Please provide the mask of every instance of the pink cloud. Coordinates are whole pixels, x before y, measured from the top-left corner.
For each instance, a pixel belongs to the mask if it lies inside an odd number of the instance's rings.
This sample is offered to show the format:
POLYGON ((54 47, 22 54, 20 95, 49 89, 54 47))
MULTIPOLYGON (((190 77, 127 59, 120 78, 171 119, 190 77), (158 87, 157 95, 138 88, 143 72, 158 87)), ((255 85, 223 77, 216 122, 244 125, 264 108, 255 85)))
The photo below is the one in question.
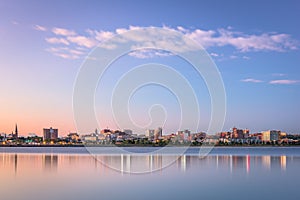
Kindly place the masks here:
POLYGON ((78 50, 71 49, 67 47, 53 47, 46 49, 49 53, 50 52, 55 55, 62 58, 69 59, 79 59, 81 55, 85 54, 85 52, 78 50))
POLYGON ((240 80, 243 82, 247 82, 258 83, 264 82, 261 80, 251 78, 247 78, 247 79, 240 80))
POLYGON ((282 84, 286 85, 299 83, 300 81, 300 80, 288 80, 284 79, 286 80, 273 80, 268 83, 273 84, 282 84))
MULTIPOLYGON (((205 48, 216 47, 231 46, 241 52, 258 51, 274 51, 283 52, 289 50, 293 50, 298 48, 299 42, 292 39, 290 35, 282 33, 281 34, 273 33, 251 34, 247 34, 240 32, 233 31, 231 27, 225 29, 207 30, 198 29, 192 30, 179 26, 174 28, 163 26, 162 29, 166 29, 174 31, 178 31, 197 42, 205 48)), ((113 31, 95 30, 88 29, 84 35, 78 34, 75 31, 63 28, 58 28, 56 27, 52 29, 52 33, 61 37, 46 38, 47 43, 58 44, 67 45, 72 44, 73 48, 82 47, 90 49, 94 47, 99 43, 112 37, 116 34, 121 34, 127 31, 141 29, 143 27, 135 26, 130 26, 127 28, 118 28, 113 31)), ((129 35, 124 39, 135 41, 146 44, 150 37, 152 40, 157 38, 156 42, 167 49, 175 51, 184 52, 194 50, 200 47, 186 41, 180 44, 174 44, 166 39, 160 38, 159 34, 154 34, 150 32, 145 32, 141 31, 141 33, 129 35)), ((47 30, 44 27, 37 25, 34 28, 41 31, 47 30)), ((140 54, 143 52, 139 52, 139 58, 148 57, 140 54)), ((234 59, 238 57, 232 55, 229 59, 234 59)), ((248 57, 243 55, 242 59, 251 59, 248 57)), ((211 56, 217 57, 217 53, 212 53, 211 56)), ((114 46, 106 46, 111 49, 116 47, 114 46)), ((148 55, 153 55, 146 52, 145 52, 148 55)), ((132 53, 133 56, 138 54, 132 53)), ((160 54, 155 55, 160 57, 160 54)))
POLYGON ((36 24, 33 28, 38 31, 47 31, 47 28, 43 26, 37 25, 36 24))
POLYGON ((70 30, 62 28, 54 28, 53 27, 52 32, 57 35, 68 36, 72 36, 77 35, 75 34, 77 33, 72 30, 70 30))
POLYGON ((98 43, 95 39, 86 37, 84 36, 73 36, 71 37, 67 37, 67 39, 68 41, 78 45, 81 46, 89 48, 91 48, 98 44, 98 43))
POLYGON ((69 45, 69 43, 66 39, 62 38, 51 37, 53 38, 48 38, 44 39, 49 43, 54 44, 60 44, 69 45))
POLYGON ((286 34, 265 33, 258 35, 252 34, 250 35, 239 32, 234 32, 228 29, 218 29, 217 31, 197 29, 187 34, 187 36, 196 41, 205 47, 221 46, 225 46, 229 45, 234 47, 242 52, 255 51, 279 51, 279 52, 287 50, 293 50, 298 48, 298 44, 296 41, 292 40, 290 35, 286 34))

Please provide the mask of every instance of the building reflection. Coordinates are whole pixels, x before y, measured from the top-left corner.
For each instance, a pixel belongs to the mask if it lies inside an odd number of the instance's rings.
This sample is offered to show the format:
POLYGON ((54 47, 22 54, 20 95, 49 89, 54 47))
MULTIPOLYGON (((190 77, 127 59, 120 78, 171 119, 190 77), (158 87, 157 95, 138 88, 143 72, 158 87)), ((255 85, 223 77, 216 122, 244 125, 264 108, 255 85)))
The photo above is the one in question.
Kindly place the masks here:
POLYGON ((15 174, 15 176, 18 172, 18 155, 16 154, 0 154, 0 172, 10 174, 15 174))
POLYGON ((192 160, 193 160, 193 156, 185 155, 181 155, 183 156, 178 156, 177 158, 173 157, 176 159, 176 163, 177 169, 178 169, 184 172, 188 170, 190 168, 192 160))
POLYGON ((56 172, 58 167, 58 155, 43 155, 44 170, 48 172, 56 172))
MULTIPOLYGON (((283 155, 279 156, 262 156, 262 164, 264 168, 268 170, 281 169, 283 171, 285 171, 287 167, 287 156, 283 155)), ((291 158, 292 157, 288 158, 291 159, 291 158)))
POLYGON ((280 161, 281 165, 281 168, 284 172, 286 169, 286 157, 287 156, 283 155, 281 157, 280 155, 280 159, 281 163, 280 161))
POLYGON ((271 156, 263 156, 261 157, 262 161, 262 164, 266 169, 270 169, 271 167, 271 156))
POLYGON ((15 174, 17 174, 18 161, 18 157, 16 153, 14 156, 14 162, 15 174))
POLYGON ((170 158, 165 156, 159 155, 154 155, 150 154, 145 156, 146 155, 138 155, 122 154, 120 155, 111 155, 107 156, 107 155, 96 156, 96 159, 103 165, 108 168, 110 168, 114 170, 119 171, 122 173, 147 173, 161 170, 165 164, 167 164, 170 159, 170 158))
POLYGON ((239 171, 250 173, 252 168, 264 170, 277 170, 286 171, 290 162, 300 162, 300 159, 293 157, 288 157, 284 155, 280 156, 252 156, 248 155, 244 156, 226 155, 220 155, 208 156, 203 158, 193 155, 162 155, 154 154, 144 155, 132 154, 110 155, 99 155, 95 156, 89 155, 74 155, 52 154, 0 154, 0 175, 24 173, 32 171, 37 172, 56 172, 60 169, 69 170, 87 171, 92 168, 104 174, 109 170, 111 170, 123 173, 145 173, 160 172, 165 169, 169 168, 178 170, 184 172, 191 170, 211 169, 218 170, 228 170, 232 173, 239 171))

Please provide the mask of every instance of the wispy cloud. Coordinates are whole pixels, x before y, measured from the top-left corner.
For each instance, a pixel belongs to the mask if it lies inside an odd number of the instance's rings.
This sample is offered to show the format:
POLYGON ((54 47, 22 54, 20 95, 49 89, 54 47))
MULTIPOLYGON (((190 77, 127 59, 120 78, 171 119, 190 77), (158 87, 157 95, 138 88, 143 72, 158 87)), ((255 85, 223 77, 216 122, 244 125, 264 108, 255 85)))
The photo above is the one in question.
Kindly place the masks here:
POLYGON ((245 82, 257 83, 261 83, 264 81, 260 80, 251 78, 246 78, 248 79, 243 79, 240 81, 245 82))
POLYGON ((209 56, 213 57, 215 61, 220 61, 220 62, 233 60, 240 59, 246 60, 250 60, 250 57, 241 55, 240 54, 236 54, 228 55, 220 54, 213 52, 209 54, 211 55, 209 56))
POLYGON ((237 59, 239 57, 235 55, 232 55, 228 57, 231 59, 237 59))
POLYGON ((263 83, 263 82, 274 85, 290 85, 300 83, 300 80, 291 80, 285 79, 275 80, 265 81, 257 79, 251 78, 248 78, 240 80, 242 82, 258 83, 263 83))
POLYGON ((87 48, 91 48, 97 45, 99 43, 93 38, 91 38, 83 36, 71 36, 67 37, 67 39, 68 41, 80 46, 86 47, 87 48))
MULTIPOLYGON (((174 28, 163 26, 162 31, 167 29, 173 31, 178 31, 206 48, 217 47, 231 46, 241 53, 252 51, 275 51, 282 52, 297 49, 300 42, 294 40, 289 34, 279 33, 272 33, 250 34, 235 31, 231 28, 213 30, 193 29, 189 29, 179 26, 174 28)), ((116 34, 121 34, 127 31, 141 29, 143 27, 135 26, 130 26, 127 28, 118 28, 113 31, 95 30, 87 29, 84 34, 78 34, 73 30, 55 27, 51 29, 51 30, 55 37, 50 38, 46 38, 46 41, 51 44, 56 44, 67 45, 72 44, 73 48, 82 47, 89 49, 93 48, 100 42, 102 42, 112 37, 116 34)), ((158 38, 158 40, 154 40, 160 46, 165 47, 169 50, 173 50, 179 52, 183 52, 192 50, 199 47, 187 42, 179 44, 175 44, 167 38, 162 39, 159 35, 149 32, 141 32, 140 34, 128 35, 125 39, 139 42, 146 45, 150 38, 152 40, 158 38)), ((155 54, 147 52, 137 52, 130 55, 142 58, 146 58, 146 55, 152 56, 155 54), (141 53, 147 54, 142 57, 141 53)), ((44 30, 44 27, 36 25, 36 29, 44 30)), ((250 59, 248 56, 239 56, 244 59, 250 59)), ((211 56, 218 57, 216 53, 211 53, 211 56)), ((166 56, 163 54, 157 53, 157 56, 166 56)), ((115 48, 115 46, 107 46, 107 48, 115 48)), ((231 59, 237 58, 235 54, 231 59)))
POLYGON ((209 54, 212 56, 213 57, 219 57, 219 54, 213 52, 209 54))
POLYGON ((290 35, 286 34, 264 33, 259 35, 251 34, 247 34, 239 32, 234 32, 231 30, 227 29, 209 30, 205 30, 197 29, 186 34, 191 38, 198 42, 200 44, 207 48, 217 46, 233 46, 238 50, 242 52, 257 51, 278 51, 280 52, 288 50, 293 50, 298 48, 298 42, 292 39, 290 35))
POLYGON ((129 53, 129 55, 134 57, 143 59, 146 58, 160 57, 164 57, 173 55, 172 53, 158 50, 144 49, 141 50, 133 51, 129 53))
POLYGON ((10 22, 14 25, 19 25, 19 22, 18 22, 14 20, 10 22))
POLYGON ((76 59, 80 58, 80 56, 86 53, 87 52, 85 52, 81 50, 69 49, 71 48, 65 47, 52 47, 45 50, 55 55, 56 56, 67 59, 76 59))
POLYGON ((44 39, 49 43, 54 44, 60 44, 69 45, 69 43, 66 39, 62 38, 51 37, 53 38, 48 38, 44 39))
POLYGON ((276 84, 287 85, 295 84, 300 82, 300 80, 291 80, 284 79, 280 80, 273 80, 268 83, 272 84, 276 84))
POLYGON ((286 76, 288 74, 280 73, 273 73, 272 76, 280 76, 278 77, 286 76))
POLYGON ((62 28, 53 28, 52 31, 54 34, 64 36, 71 36, 76 35, 76 32, 75 31, 62 28))
POLYGON ((86 32, 93 37, 98 41, 103 41, 113 37, 114 35, 114 33, 109 31, 100 31, 88 29, 86 32))
POLYGON ((47 31, 47 28, 43 26, 38 25, 34 25, 33 28, 38 31, 47 31))

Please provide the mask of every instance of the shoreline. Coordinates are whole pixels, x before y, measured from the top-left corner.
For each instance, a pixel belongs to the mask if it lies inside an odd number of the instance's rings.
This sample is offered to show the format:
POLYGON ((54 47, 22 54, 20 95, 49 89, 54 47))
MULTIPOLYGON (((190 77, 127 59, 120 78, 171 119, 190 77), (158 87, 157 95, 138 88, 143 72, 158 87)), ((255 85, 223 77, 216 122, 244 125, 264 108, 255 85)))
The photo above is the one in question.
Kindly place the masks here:
POLYGON ((186 146, 182 145, 167 145, 163 146, 143 145, 85 145, 81 144, 83 145, 0 145, 0 148, 8 147, 9 148, 17 148, 21 147, 32 148, 54 147, 55 148, 65 148, 84 147, 117 147, 124 148, 122 147, 129 148, 133 147, 142 148, 166 148, 173 147, 192 148, 212 147, 215 148, 215 147, 222 148, 251 148, 251 147, 255 148, 274 147, 272 148, 291 147, 300 147, 300 145, 296 144, 286 145, 225 145, 202 145, 196 146, 190 145, 186 146))

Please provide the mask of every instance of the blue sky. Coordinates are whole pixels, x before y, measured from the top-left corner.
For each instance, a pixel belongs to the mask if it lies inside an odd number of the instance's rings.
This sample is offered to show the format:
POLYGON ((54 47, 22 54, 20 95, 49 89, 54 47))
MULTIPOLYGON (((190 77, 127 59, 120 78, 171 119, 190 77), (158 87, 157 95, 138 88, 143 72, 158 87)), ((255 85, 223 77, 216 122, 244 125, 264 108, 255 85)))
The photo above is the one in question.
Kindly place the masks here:
MULTIPOLYGON (((300 1, 177 1, 173 2, 149 1, 27 1, 0 1, 0 75, 1 79, 0 120, 0 132, 12 132, 17 121, 21 134, 26 135, 30 132, 41 133, 42 128, 51 126, 59 128, 62 134, 75 130, 72 107, 72 93, 76 76, 85 57, 97 44, 124 30, 150 26, 166 28, 178 31, 204 46, 216 64, 223 78, 227 99, 227 115, 223 130, 228 130, 232 127, 248 128, 253 132, 271 129, 277 129, 292 133, 299 133, 300 112, 298 106, 300 98, 300 77, 299 73, 300 53, 300 31, 297 21, 300 17, 300 1)), ((152 104, 173 102, 165 107, 171 111, 170 116, 176 116, 176 102, 167 90, 164 98, 148 98, 147 94, 152 97, 163 89, 150 86, 134 96, 130 107, 137 120, 141 120, 142 110, 152 104)), ((201 129, 205 130, 209 117, 209 96, 200 77, 195 76, 185 68, 181 68, 180 72, 190 79, 200 101, 201 117, 201 129)), ((126 66, 141 64, 153 61, 175 65, 181 62, 175 59, 160 57, 150 58, 144 55, 132 55, 126 66)), ((118 79, 117 73, 121 74, 122 58, 116 65, 111 74, 107 76, 107 80, 118 79)), ((101 112, 106 104, 101 103, 101 91, 97 91, 96 98, 100 99, 96 105, 99 116, 103 116, 101 112)), ((165 132, 175 131, 176 123, 169 123, 165 132)), ((107 127, 116 128, 111 119, 107 119, 107 127)), ((113 81, 103 85, 109 92, 113 81)), ((176 121, 178 117, 170 119, 176 121)))

